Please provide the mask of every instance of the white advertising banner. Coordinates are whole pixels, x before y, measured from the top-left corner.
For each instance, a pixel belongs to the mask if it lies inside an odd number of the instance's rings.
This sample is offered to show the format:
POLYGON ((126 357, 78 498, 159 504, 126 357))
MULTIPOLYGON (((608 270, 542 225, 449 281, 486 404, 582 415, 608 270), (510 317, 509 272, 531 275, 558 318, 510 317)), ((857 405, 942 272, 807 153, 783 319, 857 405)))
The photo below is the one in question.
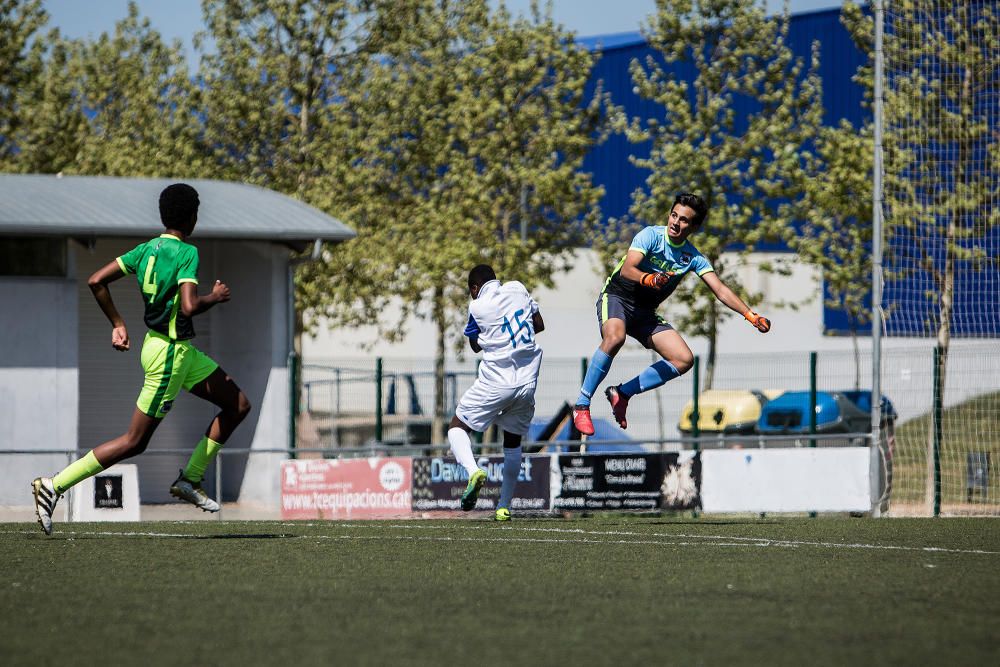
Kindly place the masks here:
POLYGON ((831 448, 732 449, 724 450, 706 450, 701 453, 702 469, 701 499, 703 512, 747 512, 868 511, 872 508, 870 482, 870 455, 868 447, 837 447, 831 448))

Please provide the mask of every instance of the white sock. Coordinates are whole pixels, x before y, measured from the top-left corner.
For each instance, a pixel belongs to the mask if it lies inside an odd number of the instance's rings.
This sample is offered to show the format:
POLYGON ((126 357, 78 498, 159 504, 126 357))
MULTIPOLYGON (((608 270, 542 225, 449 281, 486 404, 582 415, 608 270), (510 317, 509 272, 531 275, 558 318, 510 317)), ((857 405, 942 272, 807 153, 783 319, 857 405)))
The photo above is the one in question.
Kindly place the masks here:
POLYGON ((514 494, 520 472, 522 456, 522 448, 519 444, 518 448, 503 448, 504 455, 503 476, 500 496, 497 507, 502 508, 510 509, 510 504, 514 494))
POLYGON ((471 440, 468 433, 462 428, 455 427, 448 430, 448 440, 450 444, 450 448, 457 461, 463 466, 470 475, 479 469, 472 451, 471 444, 471 440))

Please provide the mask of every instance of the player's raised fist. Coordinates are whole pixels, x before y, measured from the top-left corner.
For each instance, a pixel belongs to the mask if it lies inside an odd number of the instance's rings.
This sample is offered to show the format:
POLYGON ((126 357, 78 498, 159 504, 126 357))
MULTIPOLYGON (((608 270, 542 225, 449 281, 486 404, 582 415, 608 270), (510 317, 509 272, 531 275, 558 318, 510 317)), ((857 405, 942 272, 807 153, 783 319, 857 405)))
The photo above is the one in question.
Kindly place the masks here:
POLYGON ((213 287, 212 293, 216 298, 218 302, 225 302, 231 299, 231 292, 227 285, 220 280, 216 280, 215 284, 213 287))
POLYGON ((749 310, 745 314, 745 318, 762 333, 766 333, 771 329, 771 324, 769 319, 749 310))

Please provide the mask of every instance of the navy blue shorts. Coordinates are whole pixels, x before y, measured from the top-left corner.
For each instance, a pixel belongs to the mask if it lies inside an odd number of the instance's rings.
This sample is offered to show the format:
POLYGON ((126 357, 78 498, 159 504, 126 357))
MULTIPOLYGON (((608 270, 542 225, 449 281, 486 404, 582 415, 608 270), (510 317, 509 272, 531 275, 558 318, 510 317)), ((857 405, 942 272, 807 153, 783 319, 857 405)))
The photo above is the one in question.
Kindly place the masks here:
POLYGON ((650 337, 662 331, 673 330, 672 326, 668 323, 653 310, 639 307, 627 300, 617 295, 604 292, 599 297, 596 304, 599 330, 607 320, 614 318, 624 321, 626 333, 645 347, 651 349, 648 343, 650 337))

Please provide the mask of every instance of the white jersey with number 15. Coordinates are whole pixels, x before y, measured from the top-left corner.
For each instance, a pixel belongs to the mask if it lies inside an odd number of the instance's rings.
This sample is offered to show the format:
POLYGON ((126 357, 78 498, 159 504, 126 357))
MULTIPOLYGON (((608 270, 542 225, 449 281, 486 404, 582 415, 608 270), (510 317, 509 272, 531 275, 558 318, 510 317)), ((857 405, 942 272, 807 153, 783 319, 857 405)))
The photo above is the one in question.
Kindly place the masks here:
POLYGON ((532 316, 538 312, 538 306, 521 282, 513 281, 502 283, 497 279, 483 284, 477 298, 470 303, 468 323, 465 332, 466 337, 477 339, 483 351, 483 357, 479 369, 479 380, 487 384, 500 387, 518 387, 536 382, 542 357, 542 351, 536 344, 532 316))

